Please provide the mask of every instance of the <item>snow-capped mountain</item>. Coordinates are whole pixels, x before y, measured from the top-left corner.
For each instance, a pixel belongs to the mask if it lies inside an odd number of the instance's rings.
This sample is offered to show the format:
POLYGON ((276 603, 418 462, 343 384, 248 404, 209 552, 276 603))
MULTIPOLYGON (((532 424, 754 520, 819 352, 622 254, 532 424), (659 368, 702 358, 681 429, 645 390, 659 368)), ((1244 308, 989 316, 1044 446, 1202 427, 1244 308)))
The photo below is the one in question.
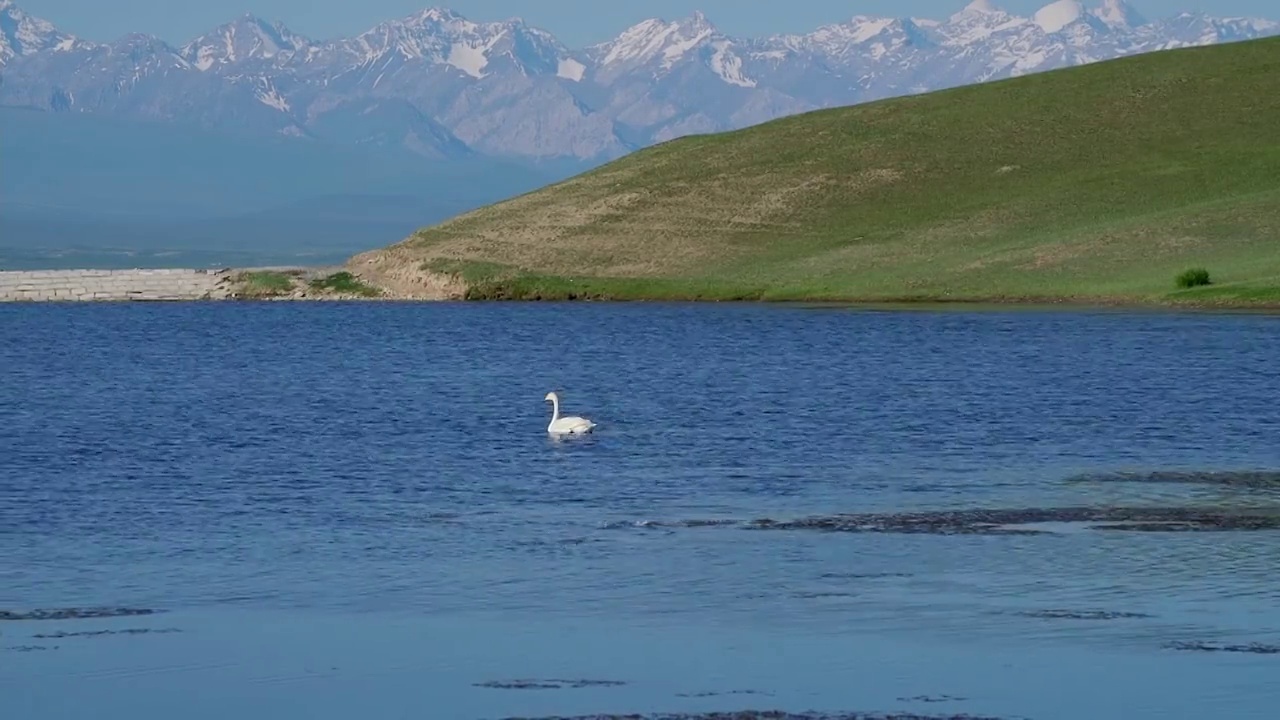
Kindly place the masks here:
POLYGON ((429 8, 350 37, 318 41, 295 34, 282 24, 244 15, 177 48, 153 37, 133 35, 105 44, 75 38, 24 12, 9 0, 0 0, 0 104, 186 123, 202 127, 405 147, 427 157, 456 157, 476 153, 534 158, 608 159, 638 147, 687 134, 734 129, 792 113, 991 80, 1150 51, 1247 39, 1280 33, 1280 22, 1249 18, 1219 18, 1192 12, 1150 22, 1122 0, 1087 5, 1078 0, 1054 0, 1028 17, 1008 13, 990 0, 975 0, 945 19, 856 17, 804 33, 739 39, 722 33, 701 13, 679 20, 650 19, 627 29, 612 40, 579 50, 568 49, 551 34, 517 19, 477 23, 445 8, 429 8))
POLYGON ((61 32, 50 22, 30 16, 8 0, 0 0, 0 68, 16 57, 31 55, 44 50, 57 49, 65 52, 80 48, 85 45, 73 37, 61 32))
POLYGON ((246 13, 234 21, 192 40, 180 49, 179 54, 196 68, 204 72, 217 65, 231 65, 261 60, 268 61, 279 55, 290 55, 311 45, 311 41, 293 33, 279 22, 268 23, 246 13))

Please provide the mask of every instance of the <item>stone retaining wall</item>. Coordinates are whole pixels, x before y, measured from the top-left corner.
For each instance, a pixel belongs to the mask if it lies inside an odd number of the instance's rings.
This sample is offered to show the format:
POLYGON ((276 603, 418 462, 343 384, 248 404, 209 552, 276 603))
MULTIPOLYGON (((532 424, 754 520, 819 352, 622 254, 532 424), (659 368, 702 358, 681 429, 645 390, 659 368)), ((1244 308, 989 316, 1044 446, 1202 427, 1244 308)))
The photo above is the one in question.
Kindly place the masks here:
POLYGON ((6 271, 0 271, 0 301, 97 301, 226 299, 230 292, 231 270, 167 269, 6 271))

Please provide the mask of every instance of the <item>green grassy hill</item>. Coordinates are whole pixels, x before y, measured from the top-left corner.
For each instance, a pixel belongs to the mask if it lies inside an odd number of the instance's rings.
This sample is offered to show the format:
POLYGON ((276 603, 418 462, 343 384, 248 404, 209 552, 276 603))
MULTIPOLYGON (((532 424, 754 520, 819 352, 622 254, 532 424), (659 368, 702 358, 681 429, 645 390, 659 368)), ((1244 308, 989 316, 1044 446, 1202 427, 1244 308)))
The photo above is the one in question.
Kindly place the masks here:
POLYGON ((395 246, 353 258, 352 268, 372 279, 430 274, 432 287, 466 288, 467 297, 670 299, 1167 301, 1280 304, 1280 37, 1211 47, 1167 51, 951 90, 799 115, 728 133, 685 138, 649 148, 552 186, 477 210, 421 231, 395 246), (1191 266, 1208 269, 1213 284, 1178 291, 1174 276, 1191 266))

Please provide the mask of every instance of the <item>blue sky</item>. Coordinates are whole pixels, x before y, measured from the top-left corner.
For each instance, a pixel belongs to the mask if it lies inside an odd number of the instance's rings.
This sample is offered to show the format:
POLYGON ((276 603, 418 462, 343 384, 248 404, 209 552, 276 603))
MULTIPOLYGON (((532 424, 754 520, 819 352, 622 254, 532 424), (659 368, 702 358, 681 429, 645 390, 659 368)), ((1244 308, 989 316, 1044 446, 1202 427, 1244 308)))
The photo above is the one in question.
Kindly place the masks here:
MULTIPOLYGON (((610 0, 15 0, 20 7, 57 25, 64 30, 92 40, 110 40, 132 31, 149 33, 178 44, 246 12, 285 23, 290 29, 316 39, 354 34, 384 20, 396 18, 431 5, 447 6, 474 20, 497 20, 516 16, 556 34, 565 43, 574 48, 607 39, 629 25, 649 17, 680 18, 700 9, 725 33, 748 36, 804 31, 857 14, 943 18, 964 6, 969 0, 708 0, 645 0, 641 3, 610 0)), ((1207 9, 1217 16, 1246 15, 1280 19, 1280 9, 1274 0, 1130 0, 1130 4, 1148 17, 1165 17, 1183 10, 1207 9)), ((996 4, 1010 11, 1028 15, 1051 0, 996 0, 996 4)), ((1103 0, 1085 0, 1086 6, 1100 4, 1103 0)))

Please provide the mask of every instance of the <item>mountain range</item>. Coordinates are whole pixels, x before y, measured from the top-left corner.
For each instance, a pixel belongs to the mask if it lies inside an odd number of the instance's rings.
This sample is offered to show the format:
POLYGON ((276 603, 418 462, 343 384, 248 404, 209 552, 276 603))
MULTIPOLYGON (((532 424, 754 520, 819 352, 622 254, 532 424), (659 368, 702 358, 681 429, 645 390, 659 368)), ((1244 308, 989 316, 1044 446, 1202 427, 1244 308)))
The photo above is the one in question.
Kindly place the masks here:
POLYGON ((1280 22, 1255 18, 1224 18, 1189 12, 1149 21, 1122 0, 1087 7, 1077 0, 1055 0, 1028 17, 1008 13, 987 0, 976 0, 945 19, 856 17, 806 33, 742 39, 725 35, 700 12, 680 20, 647 19, 604 43, 571 50, 550 33, 518 19, 479 23, 437 6, 348 37, 316 41, 248 13, 179 46, 139 33, 103 43, 73 36, 5 1, 0 0, 0 105, 171 123, 202 130, 406 149, 426 158, 460 160, 477 156, 598 163, 648 145, 684 135, 736 129, 794 113, 981 82, 1145 52, 1280 34, 1280 22))

